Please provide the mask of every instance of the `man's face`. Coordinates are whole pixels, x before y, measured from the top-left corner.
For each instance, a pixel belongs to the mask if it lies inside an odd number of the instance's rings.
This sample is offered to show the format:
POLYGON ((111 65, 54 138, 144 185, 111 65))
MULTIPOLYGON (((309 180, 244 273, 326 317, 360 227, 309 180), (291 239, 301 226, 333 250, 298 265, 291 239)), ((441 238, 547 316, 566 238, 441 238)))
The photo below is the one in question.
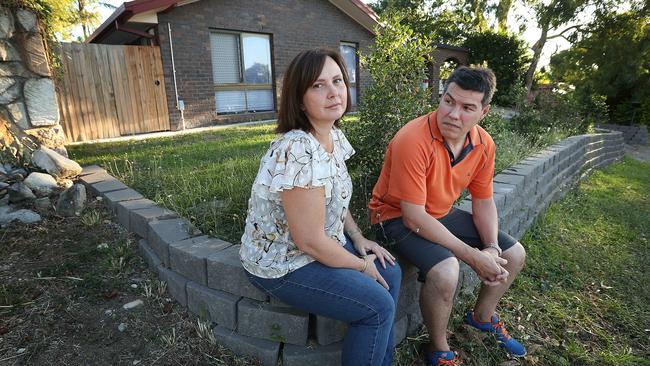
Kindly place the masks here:
POLYGON ((484 94, 480 92, 461 89, 457 84, 452 82, 448 87, 445 93, 442 97, 437 112, 437 123, 443 137, 450 143, 459 143, 464 140, 466 135, 472 127, 476 125, 489 111, 489 105, 483 106, 481 102, 484 94))

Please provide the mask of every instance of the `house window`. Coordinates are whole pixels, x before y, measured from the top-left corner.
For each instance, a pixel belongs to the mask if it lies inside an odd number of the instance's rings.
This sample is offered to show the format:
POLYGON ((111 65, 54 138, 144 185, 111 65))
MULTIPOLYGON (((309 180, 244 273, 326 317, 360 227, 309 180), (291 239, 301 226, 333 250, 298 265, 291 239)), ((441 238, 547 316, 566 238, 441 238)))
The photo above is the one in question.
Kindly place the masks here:
POLYGON ((213 76, 215 87, 216 110, 218 114, 226 114, 269 111, 274 110, 274 105, 272 85, 272 74, 270 48, 270 35, 247 33, 225 32, 215 32, 210 34, 210 39, 212 56, 213 76))
POLYGON ((347 71, 350 85, 349 85, 351 101, 352 101, 352 106, 357 106, 357 67, 358 63, 357 46, 355 43, 341 42, 340 48, 340 52, 346 64, 347 71))

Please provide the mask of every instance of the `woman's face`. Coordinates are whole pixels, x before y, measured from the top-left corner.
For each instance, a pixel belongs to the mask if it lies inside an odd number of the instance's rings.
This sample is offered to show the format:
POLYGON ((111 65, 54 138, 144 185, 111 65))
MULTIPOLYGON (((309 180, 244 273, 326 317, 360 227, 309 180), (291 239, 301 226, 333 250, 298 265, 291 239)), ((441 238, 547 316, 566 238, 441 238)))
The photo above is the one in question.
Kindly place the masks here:
POLYGON ((322 70, 316 81, 307 89, 303 98, 303 110, 312 125, 333 124, 335 120, 341 118, 345 111, 347 106, 347 88, 344 81, 342 72, 339 66, 329 55, 326 59, 322 70))

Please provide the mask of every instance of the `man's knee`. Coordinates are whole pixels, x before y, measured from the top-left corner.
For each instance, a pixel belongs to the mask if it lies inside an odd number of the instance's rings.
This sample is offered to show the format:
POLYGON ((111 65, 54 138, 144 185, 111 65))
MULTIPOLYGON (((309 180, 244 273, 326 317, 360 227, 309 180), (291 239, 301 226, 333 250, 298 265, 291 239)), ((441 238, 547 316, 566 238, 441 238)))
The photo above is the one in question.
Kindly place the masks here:
POLYGON ((516 244, 511 247, 507 250, 503 252, 502 257, 508 261, 508 265, 512 270, 519 271, 524 268, 526 257, 526 252, 524 248, 518 241, 516 244))
POLYGON ((425 287, 430 291, 434 291, 436 295, 446 300, 451 301, 455 292, 457 286, 459 274, 459 261, 454 257, 450 257, 440 262, 430 269, 426 276, 425 287))

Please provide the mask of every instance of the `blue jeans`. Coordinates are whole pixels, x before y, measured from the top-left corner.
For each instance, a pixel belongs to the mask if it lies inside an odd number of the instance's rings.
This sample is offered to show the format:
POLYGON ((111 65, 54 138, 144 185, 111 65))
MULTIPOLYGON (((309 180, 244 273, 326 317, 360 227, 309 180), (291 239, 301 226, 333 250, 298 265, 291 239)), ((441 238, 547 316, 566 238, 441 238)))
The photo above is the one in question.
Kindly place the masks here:
MULTIPOLYGON (((356 366, 367 365, 391 365, 394 350, 393 341, 394 325, 397 302, 401 281, 401 269, 397 263, 393 266, 387 263, 387 268, 383 269, 378 261, 374 262, 391 289, 387 290, 377 282, 361 272, 351 269, 332 268, 315 261, 282 277, 273 279, 261 278, 247 273, 249 278, 254 285, 288 305, 309 312, 348 323, 348 330, 343 344, 342 357, 342 366, 352 365, 356 366)), ((344 247, 353 254, 358 254, 349 239, 344 247)))

